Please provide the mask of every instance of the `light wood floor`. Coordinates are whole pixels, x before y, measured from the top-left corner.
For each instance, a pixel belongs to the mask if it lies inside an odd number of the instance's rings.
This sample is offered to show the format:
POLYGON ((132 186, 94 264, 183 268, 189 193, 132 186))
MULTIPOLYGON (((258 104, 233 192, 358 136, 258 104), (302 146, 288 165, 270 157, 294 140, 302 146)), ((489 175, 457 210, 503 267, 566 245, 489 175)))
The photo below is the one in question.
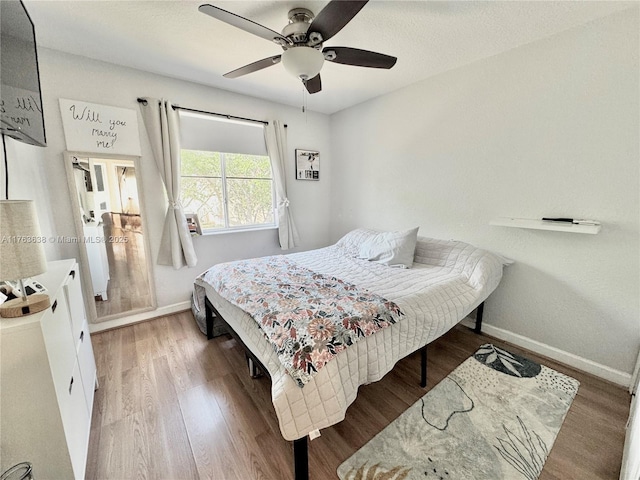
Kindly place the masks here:
POLYGON ((105 230, 105 236, 111 236, 127 240, 125 241, 110 242, 106 244, 110 278, 107 290, 107 300, 96 300, 95 304, 98 318, 150 306, 152 301, 148 278, 144 239, 141 229, 129 227, 123 228, 113 226, 105 230))
MULTIPOLYGON (((147 479, 284 480, 293 478, 292 445, 281 437, 270 397, 270 381, 266 378, 252 380, 248 375, 242 351, 232 339, 223 336, 209 341, 197 329, 190 311, 143 323, 92 335, 101 387, 96 392, 86 479, 147 479)), ((581 386, 544 467, 540 480, 567 480, 618 479, 630 396, 626 390, 512 346, 511 350, 579 379, 581 386)), ((309 443, 309 461, 312 480, 336 479, 336 468, 345 460, 425 393, 419 386, 419 354, 414 354, 399 362, 380 382, 360 387, 358 398, 343 422, 322 431, 321 437, 309 443)), ((489 341, 502 346, 506 344, 458 326, 428 347, 428 390, 476 350, 478 346, 489 341)))

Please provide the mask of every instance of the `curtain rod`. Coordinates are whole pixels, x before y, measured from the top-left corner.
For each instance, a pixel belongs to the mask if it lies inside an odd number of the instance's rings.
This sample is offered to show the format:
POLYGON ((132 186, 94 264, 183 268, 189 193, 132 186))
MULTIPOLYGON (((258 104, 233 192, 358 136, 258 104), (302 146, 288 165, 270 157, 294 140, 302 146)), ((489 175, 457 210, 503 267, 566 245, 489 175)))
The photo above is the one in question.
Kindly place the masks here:
MULTIPOLYGON (((225 114, 194 109, 178 106, 180 105, 173 105, 173 109, 178 109, 198 113, 218 116, 223 117, 229 119, 234 119, 264 124, 264 125, 268 125, 270 122, 266 121, 254 119, 225 114)), ((147 100, 142 98, 137 98, 137 101, 145 105, 147 104, 147 100)), ((283 127, 287 128, 286 123, 283 127)))

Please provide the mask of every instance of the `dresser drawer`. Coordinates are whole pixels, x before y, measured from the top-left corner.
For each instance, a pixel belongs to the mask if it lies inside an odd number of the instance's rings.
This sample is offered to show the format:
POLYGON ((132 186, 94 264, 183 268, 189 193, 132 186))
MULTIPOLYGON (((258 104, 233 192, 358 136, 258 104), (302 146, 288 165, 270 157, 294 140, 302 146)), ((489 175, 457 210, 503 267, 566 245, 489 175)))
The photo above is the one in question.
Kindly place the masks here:
POLYGON ((71 374, 68 376, 65 387, 65 400, 60 403, 60 411, 69 453, 75 478, 80 479, 84 479, 87 450, 90 428, 90 421, 86 403, 82 379, 78 363, 75 363, 71 374))
POLYGON ((57 296, 50 298, 51 306, 43 317, 41 324, 51 371, 57 395, 60 400, 64 399, 68 381, 76 360, 76 352, 69 319, 69 312, 67 302, 63 291, 59 290, 57 296))
POLYGON ((88 411, 91 412, 93 403, 96 380, 96 365, 87 323, 85 320, 78 339, 78 361, 83 384, 88 411))
POLYGON ((63 288, 66 300, 69 307, 69 314, 72 334, 77 346, 77 341, 86 319, 80 279, 78 266, 76 263, 73 269, 71 270, 64 283, 63 288))

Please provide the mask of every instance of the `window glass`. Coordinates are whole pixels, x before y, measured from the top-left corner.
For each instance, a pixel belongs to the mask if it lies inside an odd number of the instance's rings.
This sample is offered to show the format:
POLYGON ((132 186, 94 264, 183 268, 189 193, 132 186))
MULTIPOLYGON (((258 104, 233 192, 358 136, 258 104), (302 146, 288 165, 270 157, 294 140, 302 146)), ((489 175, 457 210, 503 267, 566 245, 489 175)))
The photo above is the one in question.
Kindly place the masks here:
POLYGON ((197 213, 202 229, 225 228, 224 198, 221 178, 187 177, 183 177, 181 186, 182 194, 182 203, 185 213, 197 213))
POLYGON ((274 224, 272 189, 272 183, 270 179, 235 179, 227 178, 227 193, 228 199, 229 221, 230 226, 235 226, 269 224, 274 224))
POLYGON ((226 164, 226 176, 229 177, 254 178, 271 178, 271 167, 269 158, 266 156, 237 154, 225 154, 226 164))
POLYGON ((210 230, 233 229, 246 227, 275 225, 273 184, 269 156, 257 155, 189 150, 183 149, 181 153, 182 166, 181 200, 185 213, 197 213, 203 231, 210 230))
POLYGON ((181 150, 181 156, 182 160, 181 171, 182 176, 211 176, 220 177, 222 176, 221 165, 221 158, 219 153, 214 152, 187 150, 181 150))

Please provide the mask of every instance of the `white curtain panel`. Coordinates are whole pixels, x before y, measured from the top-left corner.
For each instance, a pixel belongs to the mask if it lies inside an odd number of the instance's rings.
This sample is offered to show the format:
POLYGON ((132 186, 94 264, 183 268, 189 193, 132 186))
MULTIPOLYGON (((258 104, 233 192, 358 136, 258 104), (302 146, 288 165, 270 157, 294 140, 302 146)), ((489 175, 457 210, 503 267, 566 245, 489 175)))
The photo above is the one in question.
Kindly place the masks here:
POLYGON ((139 104, 147 133, 160 175, 164 183, 168 204, 157 262, 160 265, 172 265, 176 270, 186 265, 190 267, 196 266, 197 259, 183 209, 180 202, 180 173, 181 169, 180 148, 180 130, 179 115, 168 100, 161 99, 145 98, 143 102, 139 104))
POLYGON ((285 163, 287 156, 287 145, 286 128, 278 121, 273 121, 264 127, 265 138, 268 154, 271 160, 272 171, 275 184, 279 234, 279 242, 282 250, 287 250, 295 247, 299 242, 299 238, 290 209, 290 203, 287 197, 286 181, 285 172, 285 163))

